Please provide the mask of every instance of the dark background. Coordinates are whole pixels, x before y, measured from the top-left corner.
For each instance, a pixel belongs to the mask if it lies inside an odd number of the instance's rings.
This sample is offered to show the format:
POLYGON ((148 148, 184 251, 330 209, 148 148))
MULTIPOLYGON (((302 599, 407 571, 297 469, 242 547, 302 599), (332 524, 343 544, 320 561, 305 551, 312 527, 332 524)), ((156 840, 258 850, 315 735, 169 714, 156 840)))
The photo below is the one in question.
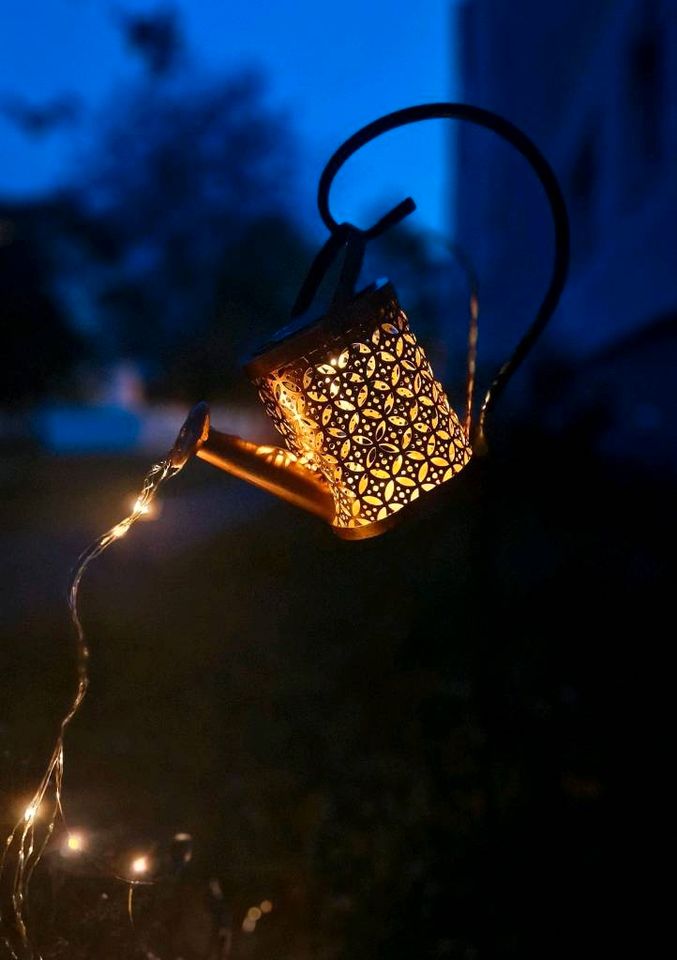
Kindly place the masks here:
MULTIPOLYGON (((92 651, 90 693, 66 740, 65 808, 68 821, 88 838, 85 855, 65 858, 61 826, 35 877, 32 926, 46 958, 219 957, 218 930, 231 930, 231 957, 282 960, 397 957, 464 958, 607 954, 626 936, 620 888, 636 914, 640 883, 628 857, 651 821, 635 802, 651 790, 645 755, 658 730, 649 723, 674 577, 677 141, 677 12, 670 2, 535 4, 472 0, 453 7, 456 97, 499 111, 529 132, 551 160, 567 197, 573 228, 571 280, 551 331, 511 385, 491 427, 491 457, 471 464, 420 517, 371 542, 344 544, 319 522, 195 460, 164 489, 157 519, 138 526, 93 567, 83 586, 82 614, 92 651), (127 887, 113 877, 146 852, 157 884, 136 891, 134 927, 127 916, 127 887), (186 867, 171 862, 173 835, 191 833, 194 857, 186 867), (246 911, 267 898, 274 906, 248 931, 246 911)), ((75 681, 71 637, 63 596, 71 566, 82 547, 126 513, 149 463, 164 451, 193 401, 208 399, 222 430, 267 435, 238 360, 288 318, 289 309, 321 235, 298 199, 312 194, 295 180, 307 139, 269 102, 265 67, 206 78, 175 9, 110 14, 138 76, 111 109, 87 121, 87 163, 58 188, 31 198, 0 189, 0 303, 5 341, 0 415, 2 692, 0 711, 0 821, 8 832, 35 788, 75 681)), ((483 384, 531 318, 548 276, 551 238, 542 198, 521 161, 482 132, 466 130, 448 148, 458 189, 442 221, 477 266, 481 292, 480 380, 483 384)), ((375 247, 363 278, 389 273, 458 410, 463 398, 464 277, 437 238, 413 219, 375 247)), ((78 118, 78 103, 60 95, 29 104, 18 81, 7 86, 1 122, 37 141, 78 118)), ((362 123, 360 89, 345 85, 349 96, 362 123)), ((408 170, 413 195, 427 167, 408 170)))

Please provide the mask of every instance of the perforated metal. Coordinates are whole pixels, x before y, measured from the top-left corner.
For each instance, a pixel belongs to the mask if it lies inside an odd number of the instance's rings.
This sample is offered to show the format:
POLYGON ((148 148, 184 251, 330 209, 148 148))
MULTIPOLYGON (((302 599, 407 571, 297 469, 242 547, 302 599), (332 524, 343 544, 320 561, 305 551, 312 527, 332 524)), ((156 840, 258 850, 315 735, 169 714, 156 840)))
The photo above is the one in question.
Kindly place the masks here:
POLYGON ((380 532, 369 526, 385 522, 422 494, 433 490, 461 471, 472 455, 466 435, 410 326, 394 294, 348 331, 343 341, 308 351, 306 356, 282 365, 257 381, 264 406, 290 449, 307 466, 319 472, 327 479, 334 497, 336 513, 333 523, 338 532, 359 536, 380 532))

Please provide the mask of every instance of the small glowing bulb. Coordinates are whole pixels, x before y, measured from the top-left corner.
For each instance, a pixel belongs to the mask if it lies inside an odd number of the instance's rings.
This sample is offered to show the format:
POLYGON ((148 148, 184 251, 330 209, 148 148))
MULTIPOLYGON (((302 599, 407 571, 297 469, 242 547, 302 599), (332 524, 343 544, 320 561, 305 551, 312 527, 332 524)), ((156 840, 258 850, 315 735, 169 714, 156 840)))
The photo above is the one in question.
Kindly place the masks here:
POLYGON ((35 819, 38 813, 39 809, 39 803, 36 801, 34 801, 26 807, 24 814, 24 818, 25 822, 30 823, 35 819))
POLYGON ((242 924, 242 930, 247 933, 253 933, 256 927, 256 921, 251 919, 247 916, 244 920, 242 924))
POLYGON ((273 905, 270 900, 266 899, 261 902, 259 906, 262 914, 268 914, 273 910, 273 905))
POLYGON ((142 875, 148 871, 149 865, 148 856, 143 855, 134 859, 131 864, 131 872, 137 875, 142 875))
POLYGON ((129 527, 124 523, 119 523, 113 528, 111 532, 113 537, 120 538, 124 536, 128 531, 129 527))
POLYGON ((135 499, 130 501, 129 505, 132 513, 136 519, 149 520, 156 519, 159 513, 157 504, 148 500, 144 496, 140 496, 135 499))
POLYGON ((261 918, 262 912, 258 907, 250 907, 247 913, 247 918, 255 922, 261 918))
POLYGON ((66 843, 67 849, 72 852, 81 852, 84 848, 84 836, 80 833, 69 833, 66 843))

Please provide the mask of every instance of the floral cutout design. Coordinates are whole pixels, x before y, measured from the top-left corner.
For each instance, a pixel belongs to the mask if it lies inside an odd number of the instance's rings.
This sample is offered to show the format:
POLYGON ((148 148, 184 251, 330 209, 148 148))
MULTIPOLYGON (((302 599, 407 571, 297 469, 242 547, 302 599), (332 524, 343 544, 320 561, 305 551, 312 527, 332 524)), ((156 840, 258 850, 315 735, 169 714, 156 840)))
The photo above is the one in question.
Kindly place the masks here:
POLYGON ((258 381, 262 401, 290 450, 326 478, 335 498, 335 527, 354 528, 386 520, 420 496, 450 479, 467 464, 471 456, 470 445, 440 383, 436 381, 424 352, 409 327, 407 318, 394 297, 379 313, 370 329, 351 332, 343 347, 322 356, 302 358, 280 368, 258 381))

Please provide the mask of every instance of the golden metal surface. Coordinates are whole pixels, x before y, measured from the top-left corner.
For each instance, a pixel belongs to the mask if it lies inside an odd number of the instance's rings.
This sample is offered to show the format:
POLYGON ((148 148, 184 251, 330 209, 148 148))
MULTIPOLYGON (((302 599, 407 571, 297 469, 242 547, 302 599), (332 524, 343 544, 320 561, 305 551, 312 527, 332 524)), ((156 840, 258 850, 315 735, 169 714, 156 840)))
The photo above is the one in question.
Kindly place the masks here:
POLYGON ((197 456, 210 463, 330 522, 334 516, 334 498, 324 477, 303 465, 293 453, 276 446, 259 445, 246 441, 239 437, 222 433, 211 428, 206 440, 197 451, 197 456))

